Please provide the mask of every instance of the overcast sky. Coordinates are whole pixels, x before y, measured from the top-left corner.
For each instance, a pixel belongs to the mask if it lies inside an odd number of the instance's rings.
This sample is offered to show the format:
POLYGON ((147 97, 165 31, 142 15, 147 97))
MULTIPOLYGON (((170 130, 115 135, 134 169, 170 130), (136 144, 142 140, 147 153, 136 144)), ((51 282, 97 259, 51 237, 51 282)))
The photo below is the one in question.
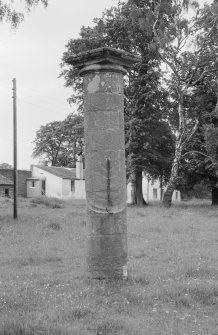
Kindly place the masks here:
POLYGON ((0 23, 0 163, 5 163, 13 164, 13 135, 12 82, 13 77, 17 79, 17 95, 18 131, 18 169, 29 169, 31 163, 35 163, 39 160, 32 160, 31 155, 33 150, 33 146, 32 142, 35 138, 35 134, 41 125, 57 120, 62 120, 75 109, 69 106, 67 99, 70 94, 70 89, 64 88, 64 80, 58 78, 62 54, 65 50, 65 46, 70 38, 77 38, 81 27, 91 25, 93 18, 100 17, 104 9, 117 4, 118 0, 49 0, 49 6, 45 9, 41 6, 32 9, 31 13, 25 17, 25 20, 16 31, 12 31, 9 24, 4 23, 0 23))
MULTIPOLYGON (((62 54, 65 50, 65 46, 70 38, 77 38, 81 27, 92 24, 93 18, 100 17, 104 9, 117 5, 118 0, 50 0, 46 10, 41 6, 32 9, 31 13, 25 17, 25 20, 16 31, 11 30, 10 25, 5 23, 0 23, 0 163, 5 163, 13 164, 13 134, 12 85, 12 79, 17 78, 17 94, 18 98, 17 102, 18 120, 18 169, 29 169, 31 163, 37 163, 39 160, 33 160, 31 156, 33 149, 33 142, 36 132, 41 125, 57 120, 62 120, 70 113, 76 109, 69 106, 67 99, 70 95, 70 89, 64 88, 64 80, 58 78, 62 54)), ((14 3, 20 3, 20 0, 15 0, 14 3)), ((204 0, 199 0, 202 5, 204 0)), ((208 3, 213 0, 207 0, 208 3)))

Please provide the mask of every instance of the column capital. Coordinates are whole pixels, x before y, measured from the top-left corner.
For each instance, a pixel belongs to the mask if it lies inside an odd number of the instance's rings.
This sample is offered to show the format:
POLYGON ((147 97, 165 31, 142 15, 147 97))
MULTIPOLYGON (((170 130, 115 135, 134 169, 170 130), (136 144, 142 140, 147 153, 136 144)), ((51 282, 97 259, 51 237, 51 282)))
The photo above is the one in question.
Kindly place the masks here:
POLYGON ((125 74, 128 68, 129 68, 140 59, 138 57, 134 57, 129 53, 123 50, 113 48, 109 47, 101 47, 99 48, 80 53, 76 55, 72 55, 67 58, 66 62, 72 65, 76 68, 80 69, 80 74, 83 75, 88 72, 101 71, 116 71, 121 72, 125 74))

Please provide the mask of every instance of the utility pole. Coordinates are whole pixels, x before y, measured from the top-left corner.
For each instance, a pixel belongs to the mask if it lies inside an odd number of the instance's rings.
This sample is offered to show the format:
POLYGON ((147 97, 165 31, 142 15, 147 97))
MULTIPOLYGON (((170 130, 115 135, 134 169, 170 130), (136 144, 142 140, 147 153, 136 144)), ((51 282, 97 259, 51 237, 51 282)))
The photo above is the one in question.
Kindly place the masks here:
POLYGON ((12 80, 13 84, 13 125, 13 141, 14 159, 14 216, 13 214, 14 219, 17 219, 17 99, 16 82, 16 78, 15 78, 12 80))

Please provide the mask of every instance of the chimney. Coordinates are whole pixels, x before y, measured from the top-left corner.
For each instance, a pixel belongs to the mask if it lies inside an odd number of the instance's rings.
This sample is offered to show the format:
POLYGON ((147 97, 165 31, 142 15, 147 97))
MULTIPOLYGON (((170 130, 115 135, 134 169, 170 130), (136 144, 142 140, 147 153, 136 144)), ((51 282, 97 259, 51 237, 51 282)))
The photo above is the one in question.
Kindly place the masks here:
POLYGON ((76 163, 76 178, 81 179, 83 179, 83 160, 81 155, 78 155, 76 163))

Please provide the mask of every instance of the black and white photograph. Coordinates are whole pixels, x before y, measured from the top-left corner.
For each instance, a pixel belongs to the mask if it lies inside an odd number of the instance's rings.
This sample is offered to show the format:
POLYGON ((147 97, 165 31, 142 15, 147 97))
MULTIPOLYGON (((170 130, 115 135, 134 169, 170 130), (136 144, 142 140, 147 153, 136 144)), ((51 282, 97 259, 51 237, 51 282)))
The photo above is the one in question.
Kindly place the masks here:
POLYGON ((218 0, 0 0, 0 335, 218 335, 218 46, 218 0))

